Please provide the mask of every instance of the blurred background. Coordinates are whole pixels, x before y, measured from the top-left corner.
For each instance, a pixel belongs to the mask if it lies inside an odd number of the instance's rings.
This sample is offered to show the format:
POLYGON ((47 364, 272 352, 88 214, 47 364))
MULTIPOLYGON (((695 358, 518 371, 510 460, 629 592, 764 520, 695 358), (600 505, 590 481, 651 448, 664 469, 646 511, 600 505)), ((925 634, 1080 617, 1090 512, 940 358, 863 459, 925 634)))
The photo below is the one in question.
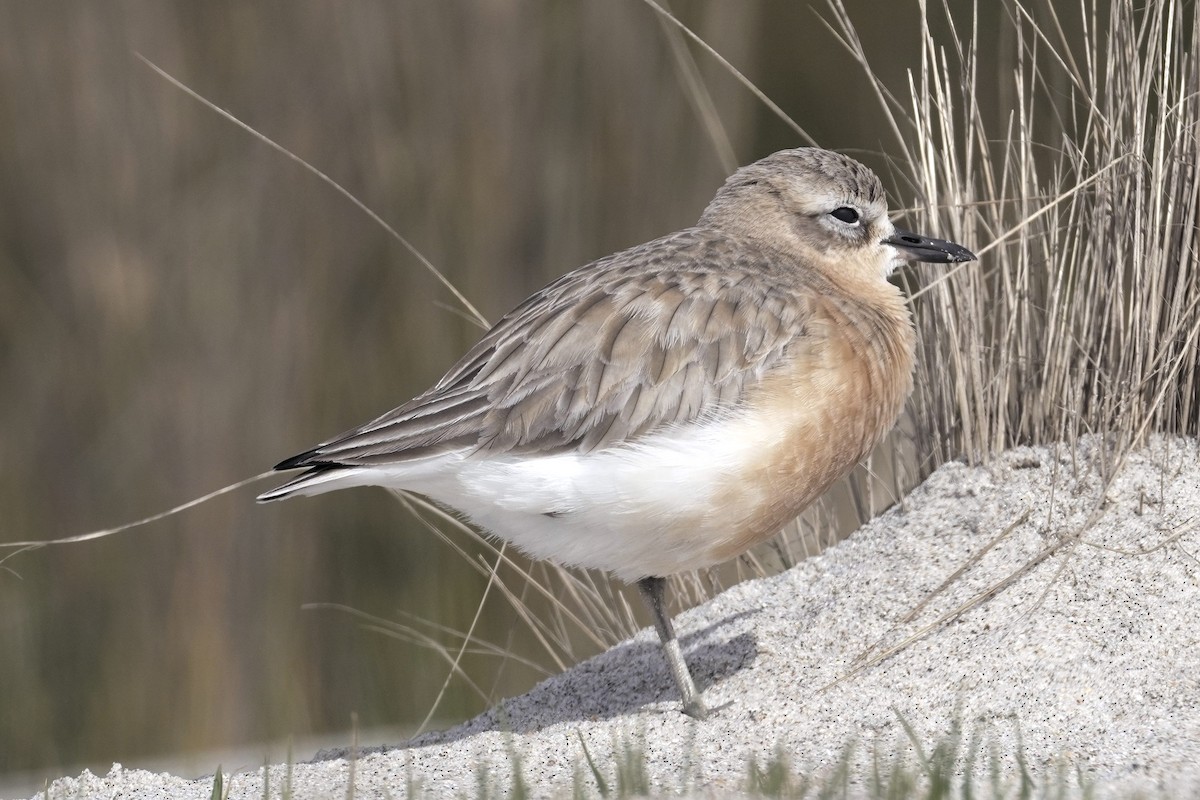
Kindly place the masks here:
MULTIPOLYGON (((0 9, 0 540, 57 538, 136 519, 261 472, 280 459, 396 406, 435 380, 480 335, 445 288, 386 232, 315 177, 166 82, 135 57, 136 52, 331 176, 401 232, 492 321, 559 273, 693 222, 732 166, 805 142, 701 49, 683 40, 641 0, 495 0, 478 3, 403 1, 257 4, 180 2, 2 3, 0 9)), ((163 521, 106 539, 16 555, 0 568, 0 773, 53 777, 66 766, 146 763, 157 756, 344 732, 351 727, 409 729, 426 715, 447 671, 436 652, 371 631, 343 612, 301 609, 306 603, 338 603, 390 620, 413 616, 460 630, 469 627, 486 581, 383 491, 358 490, 263 507, 252 502, 266 481, 163 521)), ((849 152, 880 171, 897 207, 909 202, 884 157, 895 141, 861 71, 820 19, 829 10, 787 0, 693 1, 673 5, 680 17, 786 111, 822 146, 849 152)), ((918 59, 918 2, 846 1, 875 67, 902 92, 918 59)), ((465 667, 495 698, 520 692, 540 677, 535 671, 478 657, 465 667)), ((480 624, 487 638, 520 647, 520 625, 508 605, 489 601, 480 624)), ((436 715, 445 724, 477 713, 485 704, 455 681, 436 715)), ((981 30, 997 31, 1001 4, 984 4, 981 30)), ((998 78, 985 108, 1004 109, 1009 90, 998 78)), ((989 33, 990 56, 1000 58, 1011 44, 989 33)))

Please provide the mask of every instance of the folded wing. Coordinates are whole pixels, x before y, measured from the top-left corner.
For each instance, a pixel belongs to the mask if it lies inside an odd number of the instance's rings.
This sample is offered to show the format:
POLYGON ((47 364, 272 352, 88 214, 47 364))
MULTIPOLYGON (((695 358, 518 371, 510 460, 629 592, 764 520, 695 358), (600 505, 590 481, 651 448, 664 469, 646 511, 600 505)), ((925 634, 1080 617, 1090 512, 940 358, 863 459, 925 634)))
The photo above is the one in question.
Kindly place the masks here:
POLYGON ((384 465, 462 448, 478 454, 575 451, 588 452, 620 442, 632 442, 656 429, 730 411, 763 375, 781 362, 809 313, 807 295, 761 278, 774 267, 753 246, 695 228, 608 257, 567 275, 526 300, 488 332, 433 388, 377 419, 279 464, 278 468, 384 465))

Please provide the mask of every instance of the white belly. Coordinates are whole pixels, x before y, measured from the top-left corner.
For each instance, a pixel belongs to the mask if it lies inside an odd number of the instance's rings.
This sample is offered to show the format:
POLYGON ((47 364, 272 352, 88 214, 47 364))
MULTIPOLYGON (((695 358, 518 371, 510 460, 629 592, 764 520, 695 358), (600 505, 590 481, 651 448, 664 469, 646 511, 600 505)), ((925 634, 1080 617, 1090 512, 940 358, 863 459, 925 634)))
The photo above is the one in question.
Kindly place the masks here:
POLYGON ((418 492, 463 513, 473 523, 534 557, 548 559, 564 565, 603 569, 627 580, 706 567, 714 564, 713 549, 742 529, 766 499, 766 487, 741 486, 735 493, 736 502, 730 502, 730 487, 782 436, 778 427, 752 423, 743 416, 714 420, 648 437, 637 443, 586 454, 466 456, 464 451, 378 468, 355 468, 339 471, 339 479, 313 489, 318 492, 353 485, 375 485, 418 492))

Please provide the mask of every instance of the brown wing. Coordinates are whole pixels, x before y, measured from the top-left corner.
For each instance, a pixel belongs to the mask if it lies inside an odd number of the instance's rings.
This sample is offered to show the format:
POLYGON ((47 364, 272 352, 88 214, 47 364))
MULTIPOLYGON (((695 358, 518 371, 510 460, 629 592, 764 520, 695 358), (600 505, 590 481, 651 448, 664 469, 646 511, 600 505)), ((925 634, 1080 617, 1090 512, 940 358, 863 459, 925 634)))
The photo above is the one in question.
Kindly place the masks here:
POLYGON ((736 406, 746 390, 783 359, 790 341, 803 334, 810 307, 804 295, 763 277, 777 271, 767 255, 750 244, 704 230, 689 229, 601 260, 564 276, 528 299, 498 323, 430 390, 370 423, 280 464, 279 468, 330 465, 379 465, 453 448, 471 447, 485 453, 587 451, 638 438, 657 428, 700 418, 736 406))

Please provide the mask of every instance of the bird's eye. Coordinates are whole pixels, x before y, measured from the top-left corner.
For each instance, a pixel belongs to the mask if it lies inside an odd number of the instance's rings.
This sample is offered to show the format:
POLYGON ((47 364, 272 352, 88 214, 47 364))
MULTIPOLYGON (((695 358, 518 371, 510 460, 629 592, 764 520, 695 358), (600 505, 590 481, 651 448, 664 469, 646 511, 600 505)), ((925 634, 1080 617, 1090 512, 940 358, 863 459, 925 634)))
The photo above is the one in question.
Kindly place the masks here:
POLYGON ((858 223, 860 219, 860 215, 855 209, 848 207, 839 207, 830 212, 831 216, 840 221, 849 224, 854 224, 858 223))

